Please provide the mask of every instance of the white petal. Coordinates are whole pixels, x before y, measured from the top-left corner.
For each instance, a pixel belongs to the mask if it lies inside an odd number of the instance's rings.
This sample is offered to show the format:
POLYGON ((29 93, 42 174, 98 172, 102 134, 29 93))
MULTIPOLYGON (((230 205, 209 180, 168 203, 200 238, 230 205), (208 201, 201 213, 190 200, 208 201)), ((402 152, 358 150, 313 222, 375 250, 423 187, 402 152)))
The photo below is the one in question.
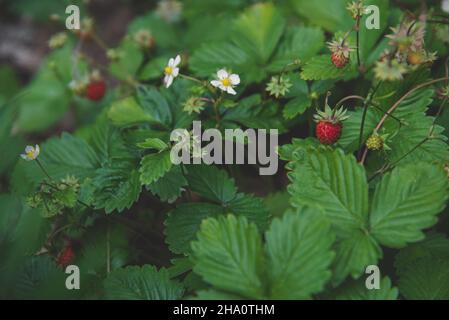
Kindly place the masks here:
POLYGON ((221 81, 216 80, 212 80, 211 82, 212 86, 217 87, 219 87, 221 85, 221 81))
POLYGON ((228 93, 232 95, 236 95, 236 91, 230 86, 228 87, 227 88, 227 93, 228 93))
POLYGON ((230 80, 232 85, 238 85, 240 83, 240 79, 239 75, 235 74, 231 74, 229 77, 230 80))
POLYGON ((168 64, 168 66, 173 68, 174 66, 174 59, 172 58, 170 58, 168 64))
POLYGON ((174 65, 173 66, 175 67, 179 65, 181 61, 181 59, 180 55, 177 55, 174 61, 174 65))
POLYGON ((26 154, 21 154, 20 157, 21 155, 22 159, 27 160, 29 160, 26 154))
POLYGON ((179 73, 179 68, 174 68, 172 72, 172 76, 174 77, 177 77, 179 73))
POLYGON ((35 152, 33 151, 35 150, 33 146, 26 146, 25 151, 26 155, 27 154, 31 152, 35 152))
POLYGON ((220 82, 219 89, 221 89, 223 91, 227 91, 227 87, 225 86, 220 82))
POLYGON ((228 78, 228 73, 225 69, 221 69, 217 72, 217 76, 219 80, 222 80, 228 78))
POLYGON ((35 157, 37 157, 40 153, 40 149, 39 145, 36 145, 35 148, 35 157))
POLYGON ((169 88, 173 82, 173 78, 174 80, 173 76, 169 75, 167 75, 165 80, 164 81, 167 89, 168 88, 169 88))

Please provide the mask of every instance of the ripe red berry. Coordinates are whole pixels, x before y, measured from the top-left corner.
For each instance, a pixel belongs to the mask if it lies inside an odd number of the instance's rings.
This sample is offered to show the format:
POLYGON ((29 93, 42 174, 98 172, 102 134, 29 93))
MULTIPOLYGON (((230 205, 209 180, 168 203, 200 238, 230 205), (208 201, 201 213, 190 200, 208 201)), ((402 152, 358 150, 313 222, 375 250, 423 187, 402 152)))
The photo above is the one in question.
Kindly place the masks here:
POLYGON ((342 68, 346 66, 349 61, 349 59, 342 54, 341 54, 337 52, 333 52, 331 56, 332 63, 333 63, 335 67, 340 68, 342 68))
POLYGON ((335 109, 330 108, 327 102, 328 95, 326 99, 324 111, 317 110, 317 114, 314 115, 314 118, 317 123, 315 133, 319 141, 323 144, 332 144, 336 142, 340 137, 342 132, 343 126, 342 122, 349 117, 346 113, 346 110, 342 107, 335 109))
POLYGON ((316 136, 321 143, 324 144, 332 144, 334 143, 340 138, 342 130, 342 124, 340 123, 333 123, 328 121, 322 120, 317 123, 316 130, 316 136))
POLYGON ((57 259, 57 264, 62 267, 65 267, 69 265, 73 262, 75 258, 75 254, 71 246, 69 245, 65 247, 64 248, 60 253, 57 259))
POLYGON ((98 81, 94 81, 88 84, 86 91, 86 95, 90 100, 95 101, 99 101, 104 97, 106 90, 106 86, 105 81, 102 80, 98 81))

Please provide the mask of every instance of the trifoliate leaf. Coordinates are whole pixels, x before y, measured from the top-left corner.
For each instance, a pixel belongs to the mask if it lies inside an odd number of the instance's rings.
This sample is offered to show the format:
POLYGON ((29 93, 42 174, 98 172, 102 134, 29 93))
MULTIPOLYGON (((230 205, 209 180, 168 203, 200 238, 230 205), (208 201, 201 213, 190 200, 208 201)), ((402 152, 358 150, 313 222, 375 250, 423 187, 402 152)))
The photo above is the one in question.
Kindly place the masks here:
POLYGON ((249 224, 245 218, 241 217, 237 218, 231 214, 226 217, 220 217, 217 219, 208 218, 202 222, 200 232, 197 234, 198 240, 192 243, 193 257, 195 265, 194 270, 197 274, 201 275, 204 280, 211 284, 216 288, 248 298, 259 298, 263 297, 262 267, 263 259, 263 251, 261 238, 254 224, 249 224))
POLYGON ((164 151, 160 153, 150 154, 143 157, 141 162, 139 171, 141 175, 140 178, 141 183, 147 185, 157 181, 169 171, 172 166, 172 163, 170 157, 170 151, 164 151))
POLYGON ((334 240, 334 236, 330 231, 330 225, 319 211, 307 208, 299 212, 288 212, 281 218, 274 219, 266 235, 266 248, 268 259, 268 269, 270 281, 270 299, 308 299, 313 294, 321 291, 331 276, 330 267, 334 254, 330 249, 334 240))
POLYGON ((418 241, 423 238, 422 229, 432 226, 436 221, 435 215, 443 209, 448 195, 448 186, 447 175, 442 168, 427 163, 423 163, 396 168, 390 173, 385 175, 376 188, 369 213, 368 194, 368 187, 363 167, 358 164, 352 155, 347 156, 338 150, 332 151, 326 148, 311 148, 304 145, 290 153, 293 160, 287 167, 294 170, 289 175, 292 182, 288 189, 292 196, 291 203, 300 208, 306 205, 318 207, 323 209, 337 235, 333 280, 336 284, 350 274, 356 279, 368 264, 375 264, 382 255, 380 244, 394 248, 401 247, 410 242, 418 241), (397 190, 393 194, 390 190, 397 190))
POLYGON ((158 271, 154 266, 147 265, 142 267, 134 266, 130 266, 121 269, 117 269, 109 274, 104 283, 105 294, 108 299, 137 300, 175 300, 181 298, 184 290, 182 286, 176 281, 170 279, 167 270, 163 268, 158 271))

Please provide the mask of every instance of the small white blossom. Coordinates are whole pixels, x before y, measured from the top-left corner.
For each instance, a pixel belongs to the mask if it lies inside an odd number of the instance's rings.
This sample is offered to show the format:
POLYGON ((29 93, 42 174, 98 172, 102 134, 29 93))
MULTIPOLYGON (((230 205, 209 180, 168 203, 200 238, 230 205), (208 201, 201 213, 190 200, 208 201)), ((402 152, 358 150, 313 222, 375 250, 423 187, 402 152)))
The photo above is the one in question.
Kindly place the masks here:
POLYGON ((39 155, 40 154, 40 150, 39 145, 35 145, 35 147, 31 146, 26 146, 24 154, 21 154, 21 156, 24 160, 29 161, 35 160, 39 155))
POLYGON ((240 83, 240 79, 239 75, 235 74, 229 74, 226 70, 222 69, 217 72, 217 80, 212 80, 211 82, 212 86, 217 87, 223 91, 224 91, 235 96, 236 92, 233 88, 240 83))
POLYGON ((174 78, 178 77, 179 72, 179 68, 177 67, 181 62, 181 58, 178 54, 174 59, 170 57, 170 59, 167 66, 165 67, 164 72, 165 76, 164 79, 164 83, 167 89, 168 88, 169 88, 173 82, 174 78))
POLYGON ((449 0, 443 0, 442 3, 441 8, 442 6, 442 11, 449 13, 449 0))

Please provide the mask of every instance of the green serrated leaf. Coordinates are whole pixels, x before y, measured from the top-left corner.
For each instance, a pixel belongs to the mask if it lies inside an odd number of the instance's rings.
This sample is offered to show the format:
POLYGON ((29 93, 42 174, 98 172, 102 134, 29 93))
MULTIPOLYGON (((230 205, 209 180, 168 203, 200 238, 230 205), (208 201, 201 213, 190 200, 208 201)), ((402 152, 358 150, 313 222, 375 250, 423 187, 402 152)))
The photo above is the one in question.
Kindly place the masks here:
POLYGON ((135 266, 129 266, 125 268, 115 270, 108 275, 104 282, 105 294, 108 299, 135 300, 176 300, 182 297, 184 289, 177 281, 170 280, 168 271, 162 267, 159 271, 153 266, 146 265, 141 267, 135 266))
POLYGON ((260 62, 263 63, 267 62, 275 48, 283 32, 285 25, 285 21, 282 15, 277 10, 275 6, 269 3, 259 3, 261 4, 256 4, 249 8, 236 19, 233 39, 237 46, 253 56, 260 62))
POLYGON ((144 149, 151 149, 156 150, 159 152, 164 150, 168 148, 168 146, 165 142, 160 139, 156 138, 147 138, 145 141, 137 144, 138 147, 144 149))
POLYGON ((292 119, 298 115, 302 114, 311 106, 312 102, 308 97, 299 97, 289 101, 285 106, 283 111, 283 115, 285 119, 292 119))
POLYGON ((305 62, 314 56, 324 45, 324 35, 321 29, 312 27, 296 27, 288 28, 284 37, 279 46, 279 48, 273 58, 268 68, 272 72, 279 72, 295 61, 305 62))
POLYGON ((190 253, 191 249, 190 245, 191 241, 195 240, 195 236, 201 224, 201 222, 207 218, 216 216, 223 213, 223 207, 214 204, 204 203, 185 203, 179 205, 173 210, 169 212, 167 220, 165 221, 166 229, 165 231, 166 235, 166 241, 169 245, 170 250, 175 253, 182 254, 190 253))
POLYGON ((220 203, 227 203, 233 199, 234 199, 237 190, 235 186, 234 180, 229 178, 227 174, 224 170, 219 170, 217 167, 205 165, 191 165, 186 167, 187 169, 187 179, 191 190, 210 200, 220 203))
POLYGON ((249 62, 250 58, 247 53, 237 46, 231 43, 225 42, 220 43, 211 43, 203 44, 199 49, 195 50, 189 61, 190 68, 199 76, 205 77, 209 77, 225 66, 230 69, 241 72, 243 66, 249 62))
POLYGON ((241 217, 237 218, 229 214, 227 217, 220 217, 217 219, 208 218, 202 222, 200 231, 197 235, 198 241, 192 242, 193 257, 195 265, 194 270, 197 274, 201 275, 203 279, 218 289, 241 295, 248 298, 261 298, 263 295, 262 272, 261 268, 263 260, 263 251, 261 238, 254 224, 249 224, 245 218, 241 217))
POLYGON ((306 205, 318 207, 323 209, 337 235, 336 250, 333 279, 335 283, 340 283, 349 273, 355 278, 359 276, 367 265, 376 263, 382 255, 381 244, 393 248, 401 247, 410 242, 418 241, 423 238, 422 229, 432 226, 436 221, 435 217, 443 208, 448 196, 448 185, 447 176, 442 168, 427 163, 423 163, 397 168, 383 178, 377 186, 369 211, 368 194, 368 185, 363 167, 358 164, 352 155, 345 155, 339 150, 332 151, 328 148, 312 148, 304 144, 293 151, 289 151, 293 161, 289 163, 288 168, 293 170, 289 175, 292 182, 288 189, 292 196, 291 203, 300 209, 306 205), (397 190, 393 194, 390 190, 397 190))
POLYGON ((301 78, 305 80, 315 80, 336 79, 340 79, 353 77, 355 74, 352 64, 349 63, 346 67, 340 69, 336 67, 332 64, 330 55, 321 55, 315 57, 311 59, 305 64, 301 73, 301 78))
POLYGON ((179 197, 187 184, 187 181, 184 176, 180 167, 178 166, 173 166, 164 176, 155 182, 152 183, 146 186, 151 192, 159 197, 163 201, 173 202, 179 197))
POLYGON ((405 270, 401 271, 399 281, 399 290, 404 297, 409 300, 449 300, 449 260, 422 258, 408 265, 405 270))
POLYGON ((115 126, 124 127, 138 124, 146 122, 150 122, 154 119, 148 114, 139 106, 134 98, 131 97, 115 102, 108 111, 108 115, 115 126))
POLYGON ((154 87, 149 87, 139 86, 137 89, 137 95, 139 103, 143 110, 147 113, 157 122, 168 127, 172 124, 173 117, 168 103, 164 96, 154 87))
POLYGON ((405 270, 414 262, 422 258, 433 260, 436 259, 449 259, 449 239, 442 234, 438 233, 429 233, 424 240, 419 242, 410 244, 404 248, 399 251, 395 258, 395 268, 398 275, 405 270))
POLYGON ((141 175, 140 176, 140 180, 142 184, 147 185, 157 181, 169 171, 172 167, 172 163, 170 157, 170 151, 167 150, 159 153, 151 154, 147 155, 142 158, 139 171, 141 175))
POLYGON ((380 289, 374 289, 368 290, 365 284, 365 279, 361 279, 356 281, 351 281, 345 284, 336 291, 335 296, 336 300, 396 300, 398 296, 398 289, 392 286, 391 280, 387 277, 384 277, 380 282, 380 289))
POLYGON ((266 249, 268 257, 270 284, 270 299, 308 299, 313 294, 321 291, 331 276, 330 267, 334 254, 330 249, 335 237, 330 231, 330 225, 319 211, 308 209, 298 212, 288 212, 281 218, 274 219, 266 235, 266 249))
POLYGON ((346 9, 346 0, 327 0, 313 1, 295 0, 291 0, 291 3, 296 13, 308 20, 313 24, 320 26, 331 32, 335 32, 335 30, 346 30, 350 28, 353 22, 349 14, 346 9))
POLYGON ((419 241, 425 237, 421 230, 432 226, 436 221, 436 215, 444 209, 448 196, 449 198, 447 176, 444 171, 436 166, 429 164, 421 163, 397 168, 383 177, 381 181, 377 186, 373 197, 372 206, 370 217, 370 228, 373 235, 379 242, 390 247, 402 247, 408 242, 412 242, 419 241), (395 190, 394 194, 391 190, 395 190))

